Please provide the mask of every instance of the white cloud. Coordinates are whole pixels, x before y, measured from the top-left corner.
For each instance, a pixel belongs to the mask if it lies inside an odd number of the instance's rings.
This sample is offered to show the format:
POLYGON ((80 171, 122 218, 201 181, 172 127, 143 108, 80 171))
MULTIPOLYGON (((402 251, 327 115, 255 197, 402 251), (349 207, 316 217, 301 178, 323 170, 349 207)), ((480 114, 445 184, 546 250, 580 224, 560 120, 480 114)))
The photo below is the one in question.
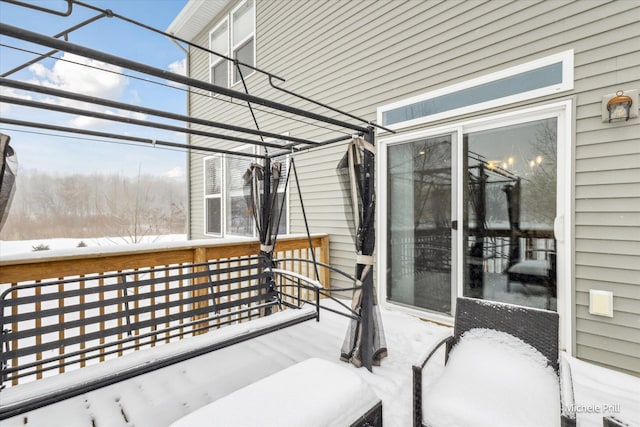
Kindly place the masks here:
MULTIPOLYGON (((13 89, 2 86, 0 89, 0 94, 4 96, 11 97, 28 100, 32 100, 33 99, 30 95, 26 95, 22 93, 13 89)), ((12 104, 6 103, 0 103, 0 114, 8 114, 11 109, 12 104)))
POLYGON ((186 58, 177 61, 175 61, 168 66, 170 71, 174 73, 186 76, 186 58))
MULTIPOLYGON (((76 108, 81 108, 98 112, 108 115, 130 118, 138 120, 146 120, 148 116, 145 114, 137 112, 132 112, 124 110, 113 110, 106 108, 101 109, 90 104, 82 103, 77 103, 76 108)), ((69 123, 74 127, 85 128, 90 128, 94 129, 100 127, 105 127, 114 122, 106 120, 87 116, 75 116, 69 123)), ((74 102, 75 101, 68 101, 67 105, 74 102)))
MULTIPOLYGON (((187 75, 186 64, 186 58, 179 60, 175 61, 168 65, 169 70, 173 73, 185 76, 187 75)), ((185 87, 181 84, 170 80, 166 80, 168 84, 174 87, 185 87)))
POLYGON ((137 104, 141 103, 141 99, 142 100, 137 89, 133 89, 129 91, 129 92, 132 102, 137 104))
POLYGON ((37 76, 41 78, 47 77, 46 76, 48 70, 42 64, 38 63, 37 63, 30 66, 29 69, 31 71, 37 76))
POLYGON ((128 78, 121 75, 122 68, 65 52, 60 60, 55 62, 52 68, 47 68, 41 64, 30 65, 29 70, 33 72, 38 79, 38 83, 44 86, 56 88, 86 95, 112 99, 119 99, 128 83, 128 78))
POLYGON ((92 117, 86 116, 77 116, 70 120, 70 124, 72 127, 85 129, 90 128, 94 129, 100 127, 106 127, 109 122, 104 120, 92 117))
MULTIPOLYGON (((56 61, 52 68, 48 68, 39 63, 31 65, 28 69, 35 75, 29 82, 39 85, 63 90, 84 95, 114 100, 120 99, 129 83, 129 79, 121 74, 122 68, 72 54, 64 53, 60 61, 56 61)), ((142 120, 148 117, 144 114, 120 110, 115 110, 89 103, 62 98, 47 97, 42 101, 51 104, 75 108, 142 120)), ((71 126, 82 128, 88 128, 105 127, 112 122, 87 116, 76 116, 68 121, 71 126)))
POLYGON ((172 178, 181 178, 185 177, 185 172, 183 168, 179 166, 176 166, 168 171, 166 174, 167 177, 172 178))

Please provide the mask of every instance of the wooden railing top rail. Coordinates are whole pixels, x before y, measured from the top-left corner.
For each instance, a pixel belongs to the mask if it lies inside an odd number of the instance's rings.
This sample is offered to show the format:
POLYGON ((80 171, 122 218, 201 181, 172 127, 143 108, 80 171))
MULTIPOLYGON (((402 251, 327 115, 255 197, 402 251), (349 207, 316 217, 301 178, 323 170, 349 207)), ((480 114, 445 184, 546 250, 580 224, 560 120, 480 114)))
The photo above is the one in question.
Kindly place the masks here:
MULTIPOLYGON (((209 239, 164 243, 107 247, 97 249, 91 248, 80 248, 54 252, 51 254, 39 252, 31 253, 27 255, 4 257, 0 258, 0 284, 5 284, 106 272, 108 271, 134 269, 142 267, 204 262, 208 260, 259 254, 259 241, 242 238, 224 239, 209 239)), ((308 248, 308 239, 306 235, 289 235, 278 237, 275 252, 298 250, 308 248)), ((312 239, 313 247, 321 249, 321 259, 317 261, 328 262, 328 234, 313 234, 312 239)))

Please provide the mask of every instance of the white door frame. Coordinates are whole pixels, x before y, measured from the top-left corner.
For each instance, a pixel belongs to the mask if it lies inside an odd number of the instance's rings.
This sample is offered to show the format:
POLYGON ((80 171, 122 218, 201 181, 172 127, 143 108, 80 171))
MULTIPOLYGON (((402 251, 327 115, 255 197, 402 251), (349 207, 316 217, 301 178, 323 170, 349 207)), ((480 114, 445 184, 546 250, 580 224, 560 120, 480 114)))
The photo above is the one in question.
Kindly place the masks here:
POLYGON ((519 109, 478 118, 474 118, 440 126, 429 127, 408 133, 379 138, 377 142, 377 187, 379 193, 377 215, 377 234, 376 239, 379 244, 377 255, 377 278, 379 298, 383 307, 397 309, 425 319, 449 325, 453 323, 453 317, 387 301, 386 279, 387 261, 387 186, 387 146, 404 143, 419 139, 454 133, 457 137, 452 143, 453 156, 452 165, 455 186, 452 190, 452 220, 458 220, 458 231, 452 231, 452 265, 456 265, 451 278, 457 286, 452 286, 452 307, 455 313, 455 297, 462 295, 462 281, 456 279, 462 277, 463 259, 463 233, 459 232, 462 226, 463 210, 463 200, 462 181, 459 176, 462 169, 463 149, 462 136, 467 133, 547 118, 557 117, 557 160, 558 164, 557 177, 557 195, 556 220, 554 224, 554 231, 557 242, 557 273, 558 277, 557 298, 557 310, 560 316, 560 346, 570 354, 572 350, 572 317, 573 309, 571 268, 573 248, 571 202, 573 194, 572 179, 572 136, 571 123, 572 101, 568 100, 519 109))

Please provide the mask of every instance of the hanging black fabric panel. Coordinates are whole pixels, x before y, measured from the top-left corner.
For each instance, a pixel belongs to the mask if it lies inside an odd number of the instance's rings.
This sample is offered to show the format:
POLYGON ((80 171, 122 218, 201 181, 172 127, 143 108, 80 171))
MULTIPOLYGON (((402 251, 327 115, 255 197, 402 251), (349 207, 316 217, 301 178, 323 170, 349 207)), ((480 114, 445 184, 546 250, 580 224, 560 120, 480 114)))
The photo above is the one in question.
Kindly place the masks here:
POLYGON ((0 231, 5 223, 8 215, 15 190, 15 184, 17 175, 18 165, 16 153, 10 145, 10 136, 0 133, 0 150, 1 156, 0 179, 0 231))
POLYGON ((352 308, 360 317, 359 321, 352 320, 344 340, 341 353, 341 359, 371 370, 373 365, 379 365, 381 359, 387 356, 386 342, 379 308, 377 304, 373 278, 373 254, 375 247, 375 147, 361 138, 354 138, 348 147, 348 151, 337 166, 337 173, 344 193, 350 202, 345 210, 355 244, 356 254, 356 275, 360 288, 353 292, 352 308))
POLYGON ((520 199, 521 185, 519 177, 514 184, 505 185, 503 188, 506 196, 508 209, 508 215, 510 227, 509 263, 509 268, 518 261, 520 256, 520 237, 521 233, 520 226, 520 199))

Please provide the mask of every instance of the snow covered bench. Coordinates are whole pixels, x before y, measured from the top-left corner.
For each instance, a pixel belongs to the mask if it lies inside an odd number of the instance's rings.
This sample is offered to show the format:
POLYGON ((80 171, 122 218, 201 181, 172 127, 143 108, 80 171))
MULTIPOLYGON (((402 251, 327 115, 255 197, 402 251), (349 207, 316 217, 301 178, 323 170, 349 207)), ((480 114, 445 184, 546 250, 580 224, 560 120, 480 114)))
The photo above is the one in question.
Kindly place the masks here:
POLYGON ((299 309, 293 309, 275 313, 269 316, 229 326, 163 346, 145 349, 97 364, 0 391, 0 420, 103 387, 176 363, 183 361, 274 331, 315 318, 315 306, 307 305, 299 309))
MULTIPOLYGON (((318 298, 301 308, 280 298, 282 293, 263 257, 250 256, 232 261, 183 264, 150 270, 136 270, 13 286, 0 293, 0 379, 5 387, 0 388, 0 420, 69 398, 280 329, 312 319, 318 319, 318 298), (285 306, 290 309, 275 312, 285 306), (33 380, 22 383, 22 379, 33 380)), ((309 279, 311 291, 321 285, 309 279)))
POLYGON ((323 427, 366 426, 373 427, 382 426, 382 402, 360 376, 347 367, 321 359, 311 358, 287 368, 238 390, 187 415, 173 423, 170 427, 191 427, 195 426, 226 427, 260 426, 265 427, 323 427))
POLYGON ((508 425, 529 426, 576 426, 570 373, 565 363, 561 363, 558 347, 558 314, 554 312, 468 298, 457 298, 454 335, 446 338, 429 350, 425 358, 418 364, 413 366, 414 426, 474 425, 479 426, 508 425), (424 368, 442 344, 446 344, 445 357, 446 365, 441 376, 426 389, 422 385, 424 368))

